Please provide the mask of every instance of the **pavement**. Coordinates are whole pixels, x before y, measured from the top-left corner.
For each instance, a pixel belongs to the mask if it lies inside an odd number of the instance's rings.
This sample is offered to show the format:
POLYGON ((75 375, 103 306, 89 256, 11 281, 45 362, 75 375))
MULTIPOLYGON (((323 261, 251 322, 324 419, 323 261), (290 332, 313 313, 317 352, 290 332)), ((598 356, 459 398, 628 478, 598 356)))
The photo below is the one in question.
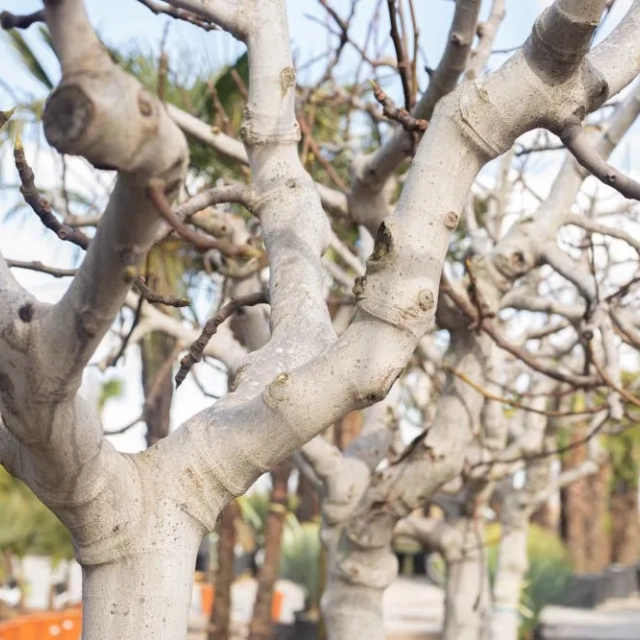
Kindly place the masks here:
MULTIPOLYGON (((415 578, 399 577, 385 592, 383 599, 384 619, 385 630, 388 640, 435 640, 438 636, 443 620, 443 593, 441 589, 428 582, 423 578, 415 578)), ((187 640, 203 640, 205 636, 204 632, 199 630, 205 628, 207 620, 200 616, 192 616, 190 622, 191 631, 187 640)), ((246 634, 248 625, 235 622, 237 633, 232 640, 241 640, 246 634)), ((234 604, 234 608, 245 609, 252 606, 253 600, 234 604)), ((247 591, 237 591, 238 598, 253 598, 252 594, 247 591)))
POLYGON ((565 607, 549 606, 544 609, 541 616, 542 636, 545 640, 640 640, 640 596, 624 599, 612 599, 593 610, 569 608, 565 607))
MULTIPOLYGON (((640 640, 640 596, 621 600, 610 600, 593 610, 551 606, 546 607, 540 616, 544 640, 640 640)), ((386 591, 383 598, 384 622, 387 640, 436 640, 442 627, 444 609, 443 605, 444 595, 442 590, 422 578, 399 577, 386 591)), ((232 640, 240 640, 246 636, 246 624, 237 625, 238 634, 232 640)), ((204 634, 195 631, 189 635, 188 640, 204 640, 204 634)), ((206 623, 202 618, 193 627, 202 629, 206 623)))

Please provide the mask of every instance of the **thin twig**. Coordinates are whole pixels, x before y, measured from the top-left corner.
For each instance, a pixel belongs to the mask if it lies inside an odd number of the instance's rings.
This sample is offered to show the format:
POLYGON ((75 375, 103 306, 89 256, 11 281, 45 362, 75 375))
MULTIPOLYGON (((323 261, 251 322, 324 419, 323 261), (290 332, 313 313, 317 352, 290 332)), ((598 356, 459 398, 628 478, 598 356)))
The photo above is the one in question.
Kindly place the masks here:
POLYGON ((494 394, 484 388, 475 382, 465 374, 449 366, 443 368, 467 384, 483 396, 485 399, 495 401, 529 412, 549 417, 565 417, 581 415, 589 415, 597 413, 606 409, 606 404, 582 411, 563 411, 536 409, 536 408, 508 398, 494 394))
POLYGON ((35 184, 35 175, 27 162, 22 143, 19 135, 15 141, 14 153, 15 165, 18 171, 21 183, 20 191, 25 201, 39 218, 44 226, 55 233, 62 240, 68 241, 85 250, 89 247, 90 239, 81 231, 62 223, 53 215, 49 202, 42 197, 35 184))
POLYGON ((381 88, 375 81, 371 81, 373 88, 375 98, 383 106, 383 114, 389 119, 397 121, 407 132, 424 132, 429 124, 427 120, 414 118, 406 109, 397 107, 394 102, 381 88))
POLYGON ((164 14, 169 16, 174 19, 185 21, 195 25, 206 31, 219 30, 219 26, 207 20, 200 17, 189 11, 171 6, 167 6, 153 0, 138 0, 141 4, 145 6, 155 14, 158 15, 164 14))
POLYGON ((38 22, 44 22, 44 10, 40 10, 30 14, 22 15, 17 15, 7 11, 0 12, 0 25, 5 31, 13 28, 21 29, 25 29, 38 22))
POLYGON ((405 104, 405 108, 408 112, 412 109, 414 102, 412 91, 413 83, 411 79, 411 65, 407 58, 401 35, 398 28, 397 19, 397 15, 396 0, 387 0, 390 23, 390 33, 394 46, 396 54, 398 71, 400 75, 403 91, 405 104))
POLYGON ((209 80, 207 83, 207 87, 212 100, 212 103, 217 121, 219 121, 219 127, 225 134, 230 136, 232 135, 231 122, 220 99, 218 92, 213 81, 209 80))
POLYGON ((232 298, 230 302, 223 306, 214 317, 207 321, 198 339, 192 343, 188 352, 182 359, 180 363, 180 368, 175 377, 176 388, 180 386, 188 374, 193 365, 201 361, 203 352, 210 340, 217 331, 220 324, 233 315, 239 309, 246 306, 254 306, 259 304, 268 303, 268 294, 264 291, 259 292, 236 298, 232 298))
POLYGON ((45 265, 39 261, 28 262, 8 259, 6 262, 9 267, 34 271, 44 273, 52 276, 56 278, 69 277, 75 276, 77 269, 69 269, 57 268, 45 265))
POLYGON ((188 227, 172 209, 165 193, 165 182, 159 179, 152 179, 147 186, 147 195, 156 208, 160 216, 177 232, 180 237, 194 245, 200 252, 215 249, 228 256, 256 257, 261 255, 260 251, 247 245, 235 245, 224 239, 220 240, 202 235, 188 227))
POLYGON ((150 289, 145 283, 141 276, 134 281, 135 286, 140 292, 143 299, 152 304, 159 304, 179 308, 188 307, 191 303, 188 297, 176 297, 168 295, 162 295, 150 289))
POLYGON ((298 122, 306 141, 317 159, 323 167, 331 179, 340 190, 345 193, 349 191, 349 189, 330 162, 322 155, 322 152, 319 146, 315 140, 310 126, 301 112, 298 116, 298 122))
POLYGON ((134 331, 138 325, 141 317, 142 308, 144 300, 143 296, 140 296, 134 313, 134 317, 131 326, 129 330, 123 339, 119 349, 115 355, 107 359, 106 363, 106 367, 111 367, 116 365, 116 364, 123 355, 129 343, 134 331))
POLYGON ((132 421, 128 423, 124 426, 118 429, 113 430, 109 431, 104 431, 104 435, 106 436, 119 435, 124 433, 144 420, 144 414, 141 414, 132 421))
MULTIPOLYGON (((33 171, 28 163, 20 137, 18 136, 15 143, 14 154, 15 164, 18 171, 21 183, 20 191, 24 199, 41 221, 44 226, 55 233, 60 240, 68 241, 86 251, 89 247, 91 239, 81 231, 59 221, 52 212, 50 203, 42 197, 35 183, 35 177, 33 171)), ((179 307, 188 306, 189 301, 184 298, 175 298, 171 296, 161 296, 150 290, 138 275, 134 280, 134 284, 138 289, 143 297, 153 303, 157 303, 179 307)))
POLYGON ((533 369, 538 371, 551 378, 559 381, 568 383, 579 388, 587 388, 601 386, 601 380, 597 375, 578 375, 571 372, 562 372, 556 367, 546 365, 530 355, 526 350, 507 341, 491 322, 489 318, 483 317, 480 321, 478 312, 471 301, 454 288, 443 273, 441 283, 441 289, 472 322, 474 326, 488 334, 499 347, 510 353, 533 369))
POLYGON ((248 100, 248 89, 246 84, 236 69, 233 67, 230 71, 230 75, 237 87, 239 92, 244 100, 248 100))

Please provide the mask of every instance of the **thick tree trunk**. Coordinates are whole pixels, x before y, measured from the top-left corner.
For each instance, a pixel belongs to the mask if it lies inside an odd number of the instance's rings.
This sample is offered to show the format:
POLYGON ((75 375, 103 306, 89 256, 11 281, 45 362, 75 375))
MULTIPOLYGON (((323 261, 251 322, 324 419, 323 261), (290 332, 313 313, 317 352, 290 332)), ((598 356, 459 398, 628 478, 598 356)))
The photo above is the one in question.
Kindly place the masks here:
POLYGON ((291 465, 287 460, 277 466, 271 473, 272 484, 271 501, 266 525, 265 536, 264 561, 259 573, 257 594, 249 631, 249 640, 270 640, 272 633, 272 620, 271 616, 274 586, 278 576, 281 544, 285 518, 287 513, 288 481, 291 470, 291 465))
POLYGON ((228 640, 231 614, 231 589, 235 575, 235 551, 234 553, 236 535, 235 528, 235 522, 239 515, 239 508, 236 502, 232 501, 224 509, 221 516, 218 545, 218 568, 216 578, 214 597, 214 604, 212 609, 208 636, 208 640, 228 640))
MULTIPOLYGON (((359 638, 365 638, 369 640, 385 640, 384 625, 382 610, 382 598, 385 587, 377 588, 354 583, 350 584, 343 579, 338 579, 329 572, 329 578, 322 599, 321 605, 327 638, 331 640, 345 640, 359 638)), ((397 559, 392 554, 383 560, 383 565, 392 562, 397 565, 397 559)), ((373 569, 372 573, 379 574, 379 570, 373 569)))
POLYGON ((638 489, 636 485, 619 481, 613 489, 610 500, 612 529, 611 560, 614 564, 631 565, 638 561, 638 553, 640 541, 640 521, 638 499, 638 489))
POLYGON ((491 595, 488 570, 484 545, 484 529, 482 519, 461 517, 455 525, 460 533, 458 548, 447 548, 445 554, 447 573, 445 596, 445 616, 442 640, 489 640, 489 627, 491 611, 491 595))
POLYGON ((497 569, 493 589, 493 613, 491 623, 491 640, 517 640, 520 621, 519 611, 521 591, 528 566, 527 549, 527 542, 529 523, 525 512, 518 513, 516 504, 504 507, 507 512, 502 519, 502 535, 499 545, 497 569))

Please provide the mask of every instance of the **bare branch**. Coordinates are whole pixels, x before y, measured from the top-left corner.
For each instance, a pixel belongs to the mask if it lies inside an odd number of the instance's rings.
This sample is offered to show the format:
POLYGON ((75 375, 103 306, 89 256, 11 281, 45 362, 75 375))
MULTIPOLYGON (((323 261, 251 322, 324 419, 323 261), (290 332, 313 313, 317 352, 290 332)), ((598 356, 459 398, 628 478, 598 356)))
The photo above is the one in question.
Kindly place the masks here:
POLYGON ((50 204, 40 194, 35 184, 35 175, 27 162, 20 136, 15 141, 14 153, 15 165, 19 173, 21 184, 20 190, 26 202, 38 217, 44 226, 52 231, 62 240, 68 241, 85 250, 89 248, 90 240, 83 232, 62 223, 53 215, 50 204))
POLYGON ((640 0, 634 0, 626 15, 606 39, 596 47, 588 56, 590 62, 604 78, 607 84, 609 97, 615 95, 635 79, 640 71, 640 39, 638 35, 640 27, 640 0))
POLYGON ((468 376, 464 372, 458 371, 448 366, 443 367, 462 380, 489 400, 495 401, 525 411, 549 417, 563 417, 581 415, 589 415, 601 412, 606 409, 606 405, 602 405, 579 411, 563 411, 540 409, 531 405, 527 405, 515 400, 489 392, 480 385, 475 382, 468 376))
POLYGON ((561 139, 580 165, 586 169, 602 182, 616 190, 624 196, 631 199, 640 200, 640 184, 616 169, 607 162, 589 142, 580 125, 569 127, 561 134, 561 139))
POLYGON ((192 244, 200 251, 215 249, 228 256, 241 256, 250 257, 263 255, 260 251, 250 246, 236 246, 225 240, 220 240, 204 236, 194 231, 184 224, 179 216, 173 211, 165 194, 166 188, 164 181, 158 179, 150 181, 146 192, 162 218, 183 238, 192 244))
POLYGON ((478 23, 477 28, 477 34, 479 38, 479 43, 475 50, 471 53, 465 74, 467 79, 471 80, 477 78, 491 55, 493 44, 499 28, 505 16, 505 0, 493 0, 491 11, 487 21, 478 23))
POLYGON ((383 114, 390 119, 399 122, 404 130, 408 132, 424 132, 430 123, 423 119, 417 119, 412 116, 409 111, 403 108, 398 109, 393 101, 380 87, 376 82, 372 81, 375 99, 383 106, 383 114))
POLYGON ((185 21, 195 25, 206 31, 219 30, 219 26, 205 19, 200 18, 195 14, 186 10, 167 6, 163 3, 152 0, 137 0, 157 15, 165 14, 175 19, 185 21))
POLYGON ((44 21, 44 10, 40 10, 30 14, 24 15, 17 15, 7 11, 0 12, 0 25, 2 29, 7 30, 15 28, 20 29, 26 29, 35 23, 44 21))
POLYGON ((178 9, 185 10, 205 20, 218 25, 238 39, 244 41, 247 36, 248 25, 247 20, 250 14, 248 3, 244 0, 166 0, 166 3, 178 9))
POLYGON ((179 387, 188 374, 192 366, 200 361, 202 357, 204 349, 210 340, 217 331, 220 324, 230 317, 239 309, 245 306, 253 306, 269 302, 267 292, 262 291, 260 292, 237 298, 234 298, 221 309, 214 317, 207 321, 203 328, 200 336, 191 346, 187 355, 183 357, 180 363, 180 368, 175 377, 176 387, 179 387))
POLYGON ((522 501, 526 506, 533 507, 538 506, 548 500, 557 492, 561 489, 581 479, 597 472, 599 468, 596 462, 592 460, 587 460, 578 466, 563 472, 556 478, 556 480, 543 489, 530 496, 524 497, 523 495, 522 501))
POLYGON ((35 271, 47 274, 57 278, 68 277, 76 276, 77 269, 66 269, 51 267, 44 264, 38 261, 29 262, 7 259, 7 265, 11 268, 15 268, 35 271))
POLYGON ((414 102, 414 97, 412 89, 413 85, 413 81, 411 77, 411 64, 407 56, 397 22, 397 15, 396 0, 387 0, 390 25, 390 33, 396 54, 398 72, 399 72, 404 95, 405 108, 408 112, 412 109, 414 102))

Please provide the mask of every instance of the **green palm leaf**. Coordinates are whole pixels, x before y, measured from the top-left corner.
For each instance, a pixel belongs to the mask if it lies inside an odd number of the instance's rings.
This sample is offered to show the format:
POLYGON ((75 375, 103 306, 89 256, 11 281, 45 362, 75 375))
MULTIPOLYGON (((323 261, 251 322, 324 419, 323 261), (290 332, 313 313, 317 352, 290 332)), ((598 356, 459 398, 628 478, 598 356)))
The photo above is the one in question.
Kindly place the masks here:
MULTIPOLYGON (((18 55, 24 65, 35 79, 39 81, 49 92, 56 86, 42 65, 37 55, 18 30, 14 29, 7 32, 7 36, 11 46, 18 55)), ((46 29, 42 29, 40 33, 46 32, 46 29)), ((48 41, 50 45, 51 41, 47 34, 48 41)))

